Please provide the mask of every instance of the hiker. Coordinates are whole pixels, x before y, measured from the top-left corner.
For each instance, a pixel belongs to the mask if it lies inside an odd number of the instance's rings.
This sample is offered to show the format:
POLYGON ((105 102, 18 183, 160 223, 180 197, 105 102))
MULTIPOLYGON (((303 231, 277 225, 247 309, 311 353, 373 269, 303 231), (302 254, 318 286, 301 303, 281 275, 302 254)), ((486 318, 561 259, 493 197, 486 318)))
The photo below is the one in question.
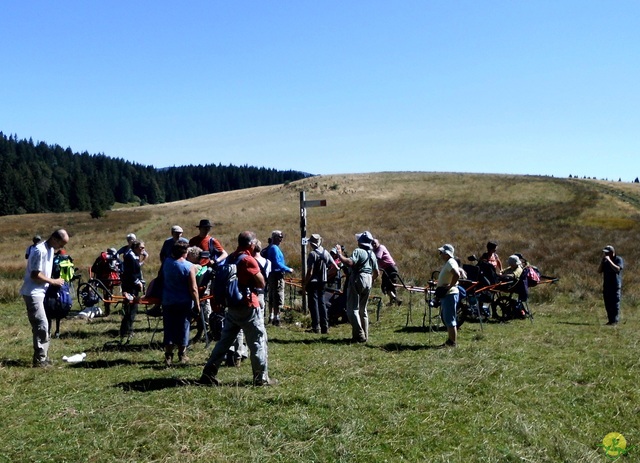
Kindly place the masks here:
POLYGON ((328 272, 328 276, 327 287, 337 290, 342 290, 342 276, 343 265, 340 260, 338 254, 337 250, 334 246, 329 252, 336 266, 329 267, 328 272))
POLYGON ((63 229, 57 229, 47 240, 36 245, 29 254, 23 284, 20 290, 26 305, 28 318, 32 328, 34 353, 32 366, 45 368, 49 367, 54 363, 49 359, 48 352, 50 340, 49 331, 49 326, 44 306, 44 299, 47 288, 51 285, 60 287, 66 282, 61 278, 51 279, 54 256, 55 251, 63 248, 69 241, 68 233, 63 229))
POLYGON ((397 304, 398 306, 402 304, 402 300, 397 297, 396 290, 396 284, 398 284, 399 278, 398 268, 393 258, 386 247, 386 246, 380 244, 378 239, 374 239, 372 242, 373 250, 377 260, 378 266, 382 274, 381 289, 384 294, 389 294, 389 306, 397 304))
MULTIPOLYGON (((196 246, 202 249, 200 264, 215 267, 226 259, 228 254, 218 240, 210 235, 212 227, 210 220, 206 219, 202 219, 196 227, 199 231, 198 235, 192 237, 189 241, 189 246, 196 246)), ((204 314, 204 320, 209 323, 210 329, 215 339, 219 335, 224 315, 217 306, 212 307, 210 299, 207 299, 201 308, 204 314)), ((199 318, 196 336, 194 337, 193 342, 201 341, 204 331, 209 328, 202 323, 202 318, 199 318)))
POLYGON ((249 230, 238 234, 238 248, 228 257, 233 261, 237 261, 237 279, 239 287, 244 295, 242 302, 236 305, 230 305, 226 312, 221 339, 217 342, 205 366, 198 383, 205 385, 220 385, 217 375, 219 366, 237 337, 240 330, 244 332, 250 352, 253 377, 253 385, 258 386, 268 386, 277 384, 276 380, 269 378, 268 371, 267 333, 259 308, 259 303, 256 289, 264 288, 265 282, 257 262, 252 256, 256 242, 256 235, 249 230), (239 260, 241 254, 245 255, 239 260))
POLYGON ((171 255, 174 244, 182 237, 183 231, 182 227, 178 225, 171 226, 171 237, 167 238, 164 242, 161 249, 160 254, 160 262, 163 263, 165 259, 171 255))
POLYGON ((448 334, 448 338, 445 343, 438 347, 442 348, 451 347, 456 347, 457 343, 457 328, 456 309, 459 298, 459 290, 457 284, 460 277, 460 270, 458 264, 454 258, 454 247, 450 244, 445 244, 438 249, 439 255, 444 264, 440 271, 437 282, 436 291, 436 297, 440 298, 441 310, 441 318, 447 329, 448 334))
POLYGON ((603 255, 598 268, 598 272, 603 274, 603 297, 608 319, 607 325, 617 325, 620 320, 620 307, 622 279, 622 271, 624 267, 624 262, 622 258, 616 254, 614 247, 608 244, 602 251, 603 255))
MULTIPOLYGON (((115 248, 110 248, 98 255, 91 268, 91 272, 95 278, 99 280, 102 284, 103 300, 111 300, 114 287, 120 285, 120 279, 121 263, 117 256, 117 252, 115 248)), ((104 301, 104 317, 110 316, 110 309, 111 303, 104 301)))
POLYGON ((272 242, 267 249, 267 258, 271 263, 271 270, 268 280, 268 288, 270 312, 270 322, 275 326, 280 326, 280 313, 284 307, 285 295, 285 288, 284 275, 287 273, 292 273, 293 269, 286 265, 285 258, 280 248, 280 244, 284 238, 283 232, 279 230, 274 230, 271 235, 272 242))
POLYGON ((328 280, 328 274, 329 268, 333 266, 337 269, 335 262, 328 251, 321 246, 322 242, 322 237, 318 234, 312 234, 309 240, 312 250, 308 255, 306 264, 307 268, 302 287, 304 288, 308 301, 307 305, 310 313, 312 324, 311 329, 313 333, 328 334, 329 323, 328 318, 327 308, 325 300, 325 287, 328 280))
POLYGON ((191 320, 194 314, 200 311, 200 303, 196 278, 196 266, 186 260, 188 243, 183 241, 176 241, 171 250, 171 255, 166 257, 162 264, 163 280, 162 302, 165 357, 165 366, 172 366, 174 345, 178 345, 178 359, 181 364, 187 363, 189 359, 185 354, 189 343, 189 335, 191 320))
MULTIPOLYGON (((259 265, 263 276, 266 282, 268 282, 268 277, 271 271, 271 262, 262 255, 262 244, 260 240, 257 240, 254 249, 253 257, 255 258, 259 265)), ((256 290, 260 304, 260 308, 262 312, 263 319, 265 315, 265 306, 266 308, 265 298, 266 288, 257 288, 256 290)))
POLYGON ((503 270, 497 277, 499 281, 506 282, 514 283, 518 281, 523 271, 523 267, 519 257, 516 255, 511 255, 507 260, 508 267, 503 270))
MULTIPOLYGON (((117 256, 123 256, 122 258, 124 261, 124 255, 132 246, 132 244, 138 239, 134 233, 129 233, 126 237, 127 244, 121 247, 117 252, 117 256)), ((148 256, 148 254, 145 249, 138 259, 141 266, 148 256)))
POLYGON ((120 328, 121 344, 128 344, 133 336, 133 326, 138 310, 138 299, 141 293, 144 293, 144 281, 142 275, 140 257, 145 250, 145 243, 137 240, 133 241, 129 250, 124 253, 123 265, 123 269, 121 277, 122 294, 125 298, 123 305, 123 317, 120 328))
POLYGON ((341 246, 337 243, 336 248, 341 263, 349 268, 349 274, 347 290, 347 315, 352 327, 352 341, 361 343, 368 342, 368 319, 367 304, 373 282, 378 276, 378 264, 372 249, 373 238, 369 230, 355 235, 358 246, 353 252, 350 258, 345 256, 341 246))
POLYGON ((487 251, 480 256, 480 262, 486 262, 491 264, 495 268, 496 274, 502 272, 503 268, 501 261, 496 251, 497 251, 498 244, 494 241, 488 241, 486 247, 487 251))
POLYGON ((31 252, 42 240, 41 236, 39 235, 35 235, 32 239, 32 244, 28 247, 26 248, 25 255, 25 259, 28 259, 31 252))

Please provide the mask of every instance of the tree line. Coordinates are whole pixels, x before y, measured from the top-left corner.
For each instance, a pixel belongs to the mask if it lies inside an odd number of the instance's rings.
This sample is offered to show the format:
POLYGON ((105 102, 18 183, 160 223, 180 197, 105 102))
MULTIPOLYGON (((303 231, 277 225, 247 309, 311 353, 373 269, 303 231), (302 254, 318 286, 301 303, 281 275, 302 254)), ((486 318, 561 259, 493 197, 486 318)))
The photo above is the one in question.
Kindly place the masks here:
POLYGON ((32 140, 18 139, 15 135, 8 136, 0 132, 0 216, 29 213, 81 211, 90 211, 94 217, 99 217, 115 203, 157 204, 191 198, 206 194, 266 185, 282 184, 310 176, 294 170, 282 171, 260 167, 213 164, 195 166, 191 165, 158 169, 152 166, 146 166, 121 159, 108 157, 103 154, 75 153, 69 148, 64 149, 58 145, 49 145, 43 142, 36 144, 32 140))

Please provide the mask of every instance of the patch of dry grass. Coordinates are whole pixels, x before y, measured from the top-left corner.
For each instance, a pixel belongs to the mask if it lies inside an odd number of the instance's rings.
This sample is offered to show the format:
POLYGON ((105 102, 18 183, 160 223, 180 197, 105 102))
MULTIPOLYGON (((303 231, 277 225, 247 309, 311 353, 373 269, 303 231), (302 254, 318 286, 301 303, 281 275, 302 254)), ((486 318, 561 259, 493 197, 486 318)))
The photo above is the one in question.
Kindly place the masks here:
MULTIPOLYGON (((599 297, 600 277, 596 272, 601 247, 608 243, 615 244, 626 261, 635 262, 640 257, 637 245, 640 223, 640 214, 634 203, 624 199, 639 195, 640 185, 611 183, 605 186, 595 181, 544 177, 476 174, 411 173, 404 172, 312 177, 285 185, 263 187, 215 194, 167 204, 124 208, 108 212, 105 218, 94 220, 86 213, 24 215, 0 218, 0 251, 5 258, 0 265, 0 272, 11 289, 4 297, 14 293, 12 289, 21 283, 24 250, 35 232, 46 235, 56 227, 65 227, 72 235, 68 248, 78 267, 87 269, 102 249, 123 246, 127 232, 133 232, 146 242, 151 257, 146 270, 146 275, 154 275, 159 266, 158 251, 172 224, 181 224, 188 239, 197 233, 196 225, 201 218, 209 218, 215 223, 213 233, 229 251, 234 249, 238 232, 247 229, 254 230, 265 245, 272 229, 282 229, 286 236, 282 247, 290 265, 300 270, 299 195, 304 189, 307 199, 327 199, 328 207, 308 209, 308 233, 321 233, 328 247, 340 242, 350 249, 355 245, 354 233, 368 229, 391 250, 407 283, 424 284, 439 264, 435 249, 445 242, 453 243, 460 258, 483 252, 487 239, 498 240, 502 259, 515 252, 521 252, 545 273, 562 276, 562 283, 553 288, 553 293, 599 297), (619 187, 625 196, 608 193, 619 187)), ((630 271, 625 276, 625 293, 636 299, 637 277, 630 271)), ((552 297, 549 292, 534 290, 546 299, 552 297)))

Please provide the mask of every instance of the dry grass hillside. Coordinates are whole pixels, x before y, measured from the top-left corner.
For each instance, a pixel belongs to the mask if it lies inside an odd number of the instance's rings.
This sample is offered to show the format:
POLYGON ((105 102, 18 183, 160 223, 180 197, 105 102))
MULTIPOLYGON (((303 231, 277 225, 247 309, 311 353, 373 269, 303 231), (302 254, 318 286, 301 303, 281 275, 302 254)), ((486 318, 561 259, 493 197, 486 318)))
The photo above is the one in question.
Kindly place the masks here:
POLYGON ((111 211, 102 219, 92 219, 85 213, 20 215, 0 218, 0 251, 3 257, 0 267, 2 300, 9 300, 16 296, 24 266, 23 254, 33 234, 48 235, 54 228, 65 227, 72 236, 67 249, 78 267, 87 269, 102 249, 123 246, 127 232, 134 232, 145 242, 152 257, 146 275, 154 274, 158 267, 157 253, 172 224, 180 224, 189 238, 197 233, 196 225, 202 217, 214 222, 213 233, 229 251, 235 248, 237 234, 244 229, 253 229, 265 243, 272 229, 282 229, 286 236, 282 247, 290 265, 300 270, 299 191, 305 191, 307 199, 327 199, 327 207, 308 209, 308 233, 320 233, 328 246, 339 242, 351 250, 355 242, 354 233, 368 229, 388 247, 398 262, 406 283, 424 284, 433 269, 439 268, 435 249, 446 241, 452 243, 461 258, 482 252, 487 239, 498 240, 500 254, 504 259, 511 253, 520 252, 545 273, 560 276, 562 284, 537 290, 534 296, 551 302, 562 296, 569 302, 597 303, 600 283, 596 270, 601 248, 606 244, 614 244, 626 261, 628 269, 625 275, 625 304, 634 306, 637 299, 637 279, 632 266, 639 258, 638 241, 640 229, 640 186, 636 184, 546 177, 439 173, 375 173, 369 174, 318 176, 281 186, 270 186, 204 196, 189 200, 160 205, 125 208, 111 211))

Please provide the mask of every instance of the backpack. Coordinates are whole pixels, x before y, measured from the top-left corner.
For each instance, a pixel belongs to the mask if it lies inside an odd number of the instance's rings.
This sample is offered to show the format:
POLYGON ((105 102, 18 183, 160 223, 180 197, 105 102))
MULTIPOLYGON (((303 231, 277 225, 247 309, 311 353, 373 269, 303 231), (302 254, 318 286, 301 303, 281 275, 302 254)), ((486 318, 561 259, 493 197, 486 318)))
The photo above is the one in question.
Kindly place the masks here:
POLYGON ((70 256, 66 254, 56 254, 54 258, 53 263, 51 275, 52 278, 61 278, 68 282, 72 279, 74 275, 75 267, 72 260, 70 256))
POLYGON ((523 270, 526 274, 526 279, 527 277, 529 287, 532 287, 536 285, 540 282, 540 273, 537 268, 536 268, 532 266, 528 266, 523 270))
POLYGON ((46 292, 44 301, 45 311, 49 319, 59 319, 67 316, 72 306, 73 302, 70 290, 69 283, 65 282, 62 286, 58 287, 50 284, 46 292))
POLYGON ((270 244, 264 248, 260 251, 260 254, 263 258, 268 259, 268 255, 269 249, 272 245, 273 244, 270 244))
POLYGON ((96 259, 91 267, 91 273, 95 275, 96 278, 102 281, 109 281, 115 284, 119 284, 117 282, 120 278, 120 263, 118 259, 107 254, 107 252, 102 252, 96 259))
POLYGON ((66 282, 70 282, 74 278, 75 272, 75 267, 72 261, 68 257, 65 259, 61 259, 59 263, 60 274, 60 278, 64 279, 66 282))
POLYGON ((223 263, 219 264, 215 270, 215 275, 212 286, 212 293, 217 304, 222 307, 237 306, 245 299, 245 293, 239 285, 237 274, 237 266, 247 255, 243 253, 238 255, 233 261, 228 257, 223 263))
POLYGON ((200 270, 196 273, 196 281, 199 293, 202 298, 209 284, 213 278, 213 269, 208 266, 201 266, 200 270))
POLYGON ((328 259, 331 259, 331 257, 323 247, 322 252, 319 252, 319 249, 315 249, 311 252, 316 255, 313 265, 313 269, 311 275, 311 280, 316 279, 318 283, 326 283, 328 279, 327 277, 328 269, 328 259))

